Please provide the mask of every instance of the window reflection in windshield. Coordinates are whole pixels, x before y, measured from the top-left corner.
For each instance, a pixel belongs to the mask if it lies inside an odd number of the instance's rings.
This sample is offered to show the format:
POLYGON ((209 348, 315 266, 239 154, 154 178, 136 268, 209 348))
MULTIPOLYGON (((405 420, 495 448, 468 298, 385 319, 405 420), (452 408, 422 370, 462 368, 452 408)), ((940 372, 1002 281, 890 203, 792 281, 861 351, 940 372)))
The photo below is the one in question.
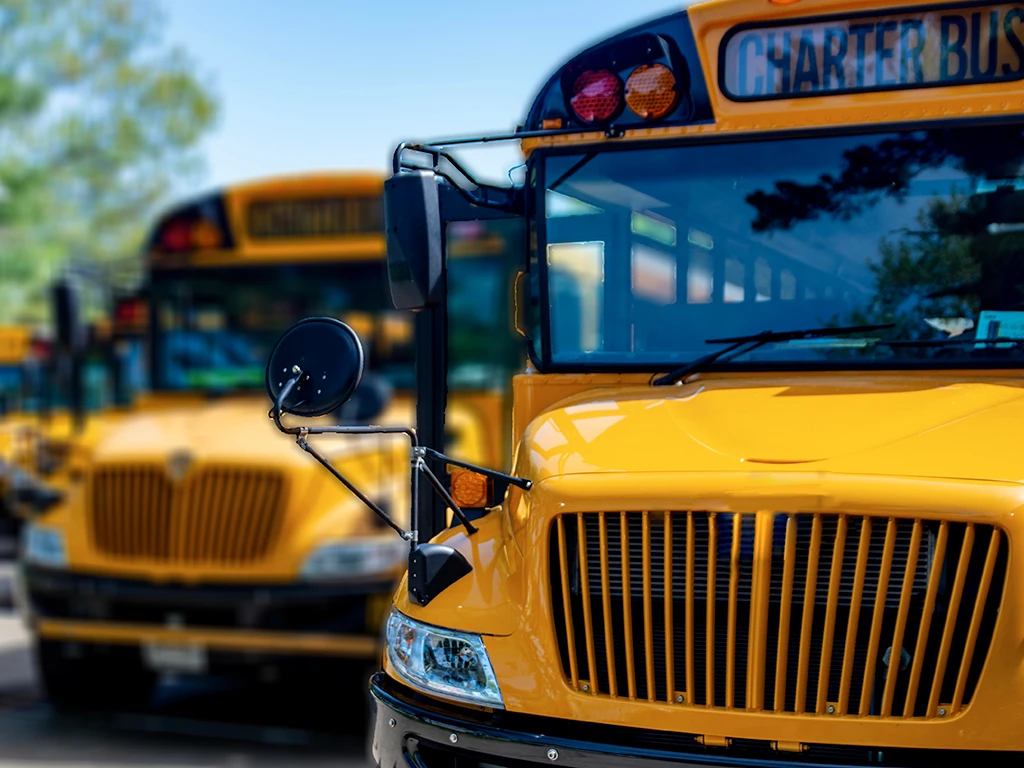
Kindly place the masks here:
POLYGON ((893 330, 870 337, 767 344, 743 360, 802 361, 856 360, 900 365, 924 358, 934 362, 1018 360, 1024 345, 1024 150, 1021 127, 1003 125, 914 132, 603 152, 581 165, 582 155, 550 157, 546 162, 546 267, 549 284, 550 348, 552 361, 656 366, 683 362, 711 351, 704 339, 817 326, 894 323, 893 330))

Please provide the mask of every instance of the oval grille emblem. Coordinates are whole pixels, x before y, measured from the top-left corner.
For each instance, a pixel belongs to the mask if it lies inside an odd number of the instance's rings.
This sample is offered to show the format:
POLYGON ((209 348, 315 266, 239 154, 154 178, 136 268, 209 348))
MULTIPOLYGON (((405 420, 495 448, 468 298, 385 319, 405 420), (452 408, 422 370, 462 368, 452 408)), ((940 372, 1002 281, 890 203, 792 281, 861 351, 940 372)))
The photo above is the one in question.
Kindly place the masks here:
POLYGON ((185 479, 191 469, 193 462, 193 457, 191 453, 187 451, 181 451, 171 454, 168 459, 167 466, 168 475, 173 482, 178 483, 185 479))

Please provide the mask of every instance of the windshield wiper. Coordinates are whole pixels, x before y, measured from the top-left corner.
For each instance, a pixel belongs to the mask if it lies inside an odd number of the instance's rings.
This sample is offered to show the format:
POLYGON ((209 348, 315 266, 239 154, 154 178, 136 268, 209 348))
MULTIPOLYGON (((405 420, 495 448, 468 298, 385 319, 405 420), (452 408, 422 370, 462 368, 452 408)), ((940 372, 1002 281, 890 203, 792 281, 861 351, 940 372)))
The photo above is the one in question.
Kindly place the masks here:
POLYGON ((1010 337, 999 337, 979 339, 971 338, 951 337, 946 339, 880 341, 879 344, 890 347, 935 347, 979 345, 984 346, 1002 344, 1018 347, 1024 344, 1024 340, 1010 337))
POLYGON ((727 347, 705 355, 659 377, 652 380, 651 385, 662 386, 674 384, 691 374, 703 370, 716 361, 745 354, 765 344, 777 342, 830 337, 875 331, 892 328, 894 324, 860 325, 840 327, 830 327, 778 332, 768 330, 745 336, 705 340, 706 344, 727 344, 727 347))

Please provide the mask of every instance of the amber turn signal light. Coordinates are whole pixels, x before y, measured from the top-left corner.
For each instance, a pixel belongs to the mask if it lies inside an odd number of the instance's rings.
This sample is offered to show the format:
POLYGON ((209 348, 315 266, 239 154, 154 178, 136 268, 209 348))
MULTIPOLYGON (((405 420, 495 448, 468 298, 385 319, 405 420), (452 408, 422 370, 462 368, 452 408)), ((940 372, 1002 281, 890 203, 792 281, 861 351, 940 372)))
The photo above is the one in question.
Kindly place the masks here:
POLYGON ((463 468, 454 468, 450 475, 451 481, 451 495, 454 501, 462 508, 478 509, 492 506, 493 484, 490 478, 463 468))
POLYGON ((645 64, 637 67, 628 77, 625 88, 625 100, 630 109, 639 117, 646 120, 658 119, 670 113, 677 103, 678 91, 675 77, 669 68, 661 64, 645 64))

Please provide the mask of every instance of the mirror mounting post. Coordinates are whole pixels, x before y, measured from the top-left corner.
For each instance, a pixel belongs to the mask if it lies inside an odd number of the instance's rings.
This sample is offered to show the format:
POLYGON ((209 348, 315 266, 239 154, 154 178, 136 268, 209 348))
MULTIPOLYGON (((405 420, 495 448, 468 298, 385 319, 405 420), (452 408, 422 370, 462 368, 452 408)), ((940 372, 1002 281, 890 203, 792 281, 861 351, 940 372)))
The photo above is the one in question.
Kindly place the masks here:
MULTIPOLYGON (((453 513, 471 535, 477 532, 477 529, 454 500, 441 482, 427 464, 425 459, 428 455, 428 450, 422 446, 413 447, 414 467, 414 472, 421 472, 425 474, 429 483, 434 489, 439 497, 452 509, 453 513)), ((429 452, 434 454, 436 459, 436 452, 429 452)))

